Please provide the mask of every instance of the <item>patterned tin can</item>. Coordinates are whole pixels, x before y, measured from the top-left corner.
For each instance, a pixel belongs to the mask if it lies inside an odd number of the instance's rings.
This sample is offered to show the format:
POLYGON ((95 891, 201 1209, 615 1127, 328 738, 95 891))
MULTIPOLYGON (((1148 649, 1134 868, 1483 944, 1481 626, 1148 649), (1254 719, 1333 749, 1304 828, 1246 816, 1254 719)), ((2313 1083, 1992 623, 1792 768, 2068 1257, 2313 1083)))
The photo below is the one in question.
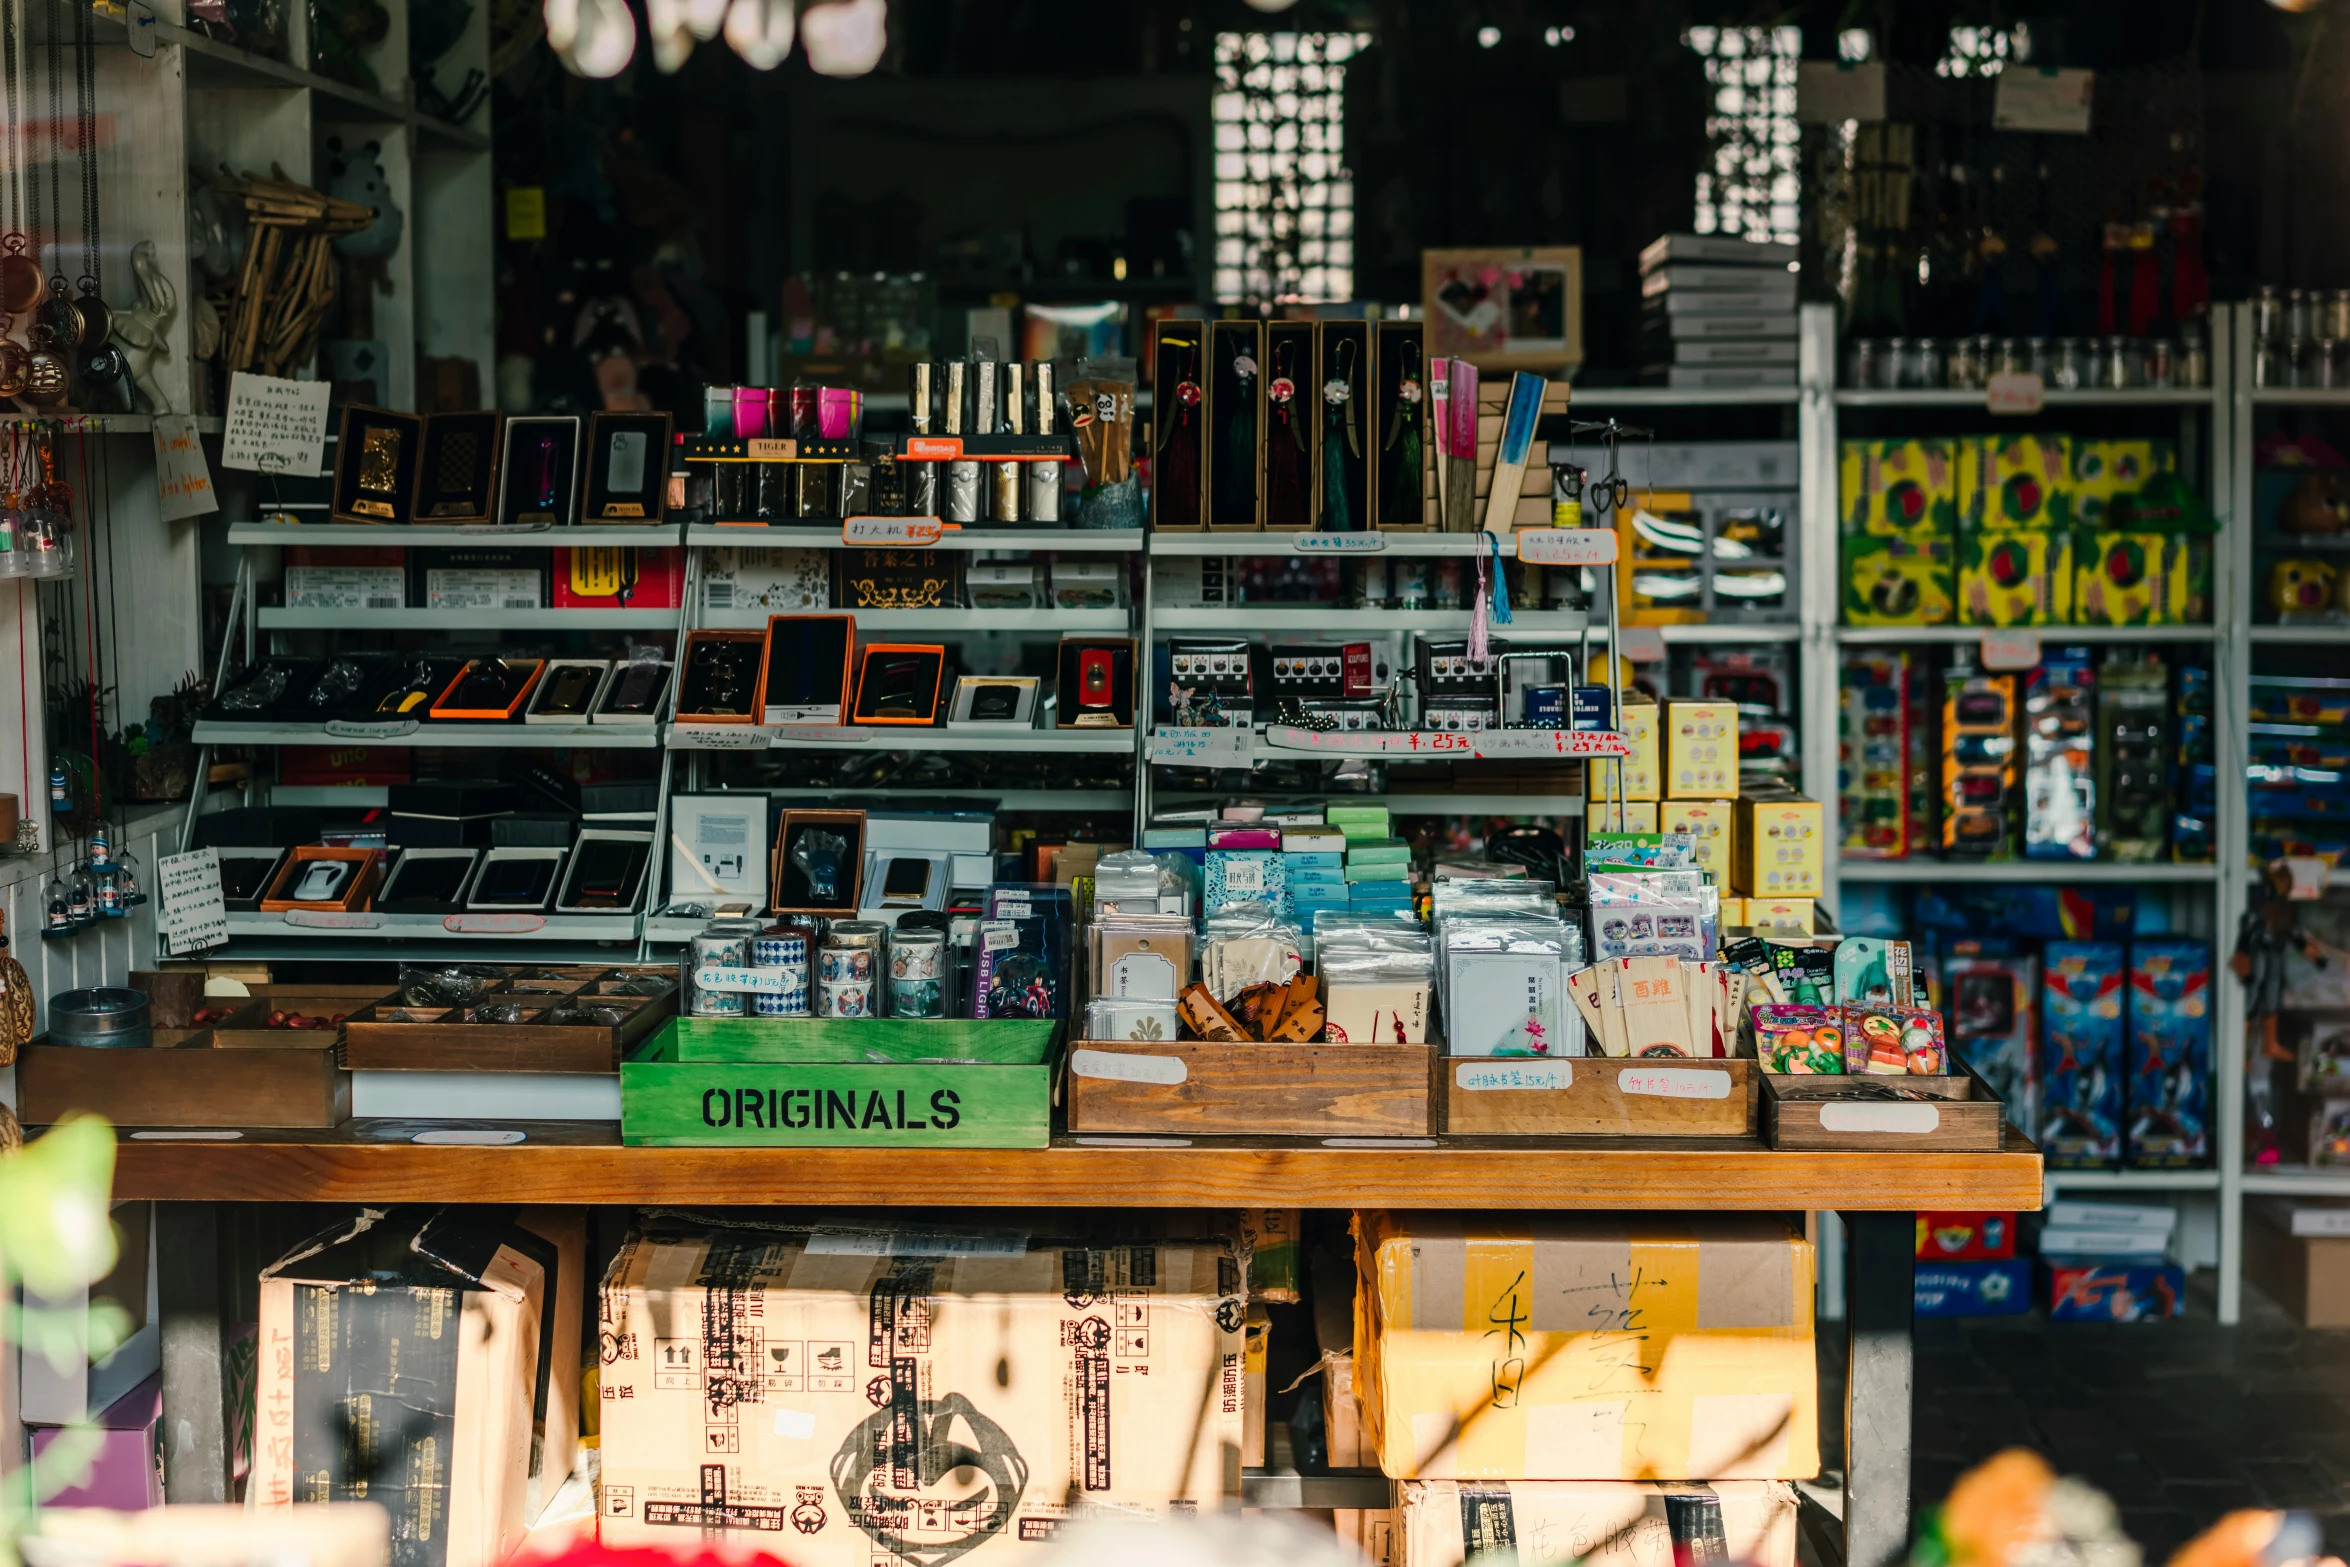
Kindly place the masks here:
POLYGON ((948 1016, 948 960, 944 932, 918 929, 899 932, 891 946, 889 969, 889 1015, 899 1018, 934 1019, 948 1016))
POLYGON ((689 940, 682 958, 681 989, 689 1016, 711 1018, 739 1018, 748 1014, 744 992, 704 990, 694 982, 694 975, 704 967, 743 967, 748 959, 748 945, 742 934, 733 931, 707 930, 689 940))

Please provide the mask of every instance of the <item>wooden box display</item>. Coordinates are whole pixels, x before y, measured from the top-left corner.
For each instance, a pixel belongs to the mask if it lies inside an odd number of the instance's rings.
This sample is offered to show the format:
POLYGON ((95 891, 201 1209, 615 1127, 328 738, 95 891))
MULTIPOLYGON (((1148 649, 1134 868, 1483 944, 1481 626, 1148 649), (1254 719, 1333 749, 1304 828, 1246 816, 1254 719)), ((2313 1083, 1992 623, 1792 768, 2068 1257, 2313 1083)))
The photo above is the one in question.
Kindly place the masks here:
POLYGON ((1319 441, 1324 413, 1314 372, 1316 330, 1312 321, 1274 321, 1266 324, 1265 412, 1266 426, 1263 441, 1264 526, 1267 531, 1300 532, 1313 529, 1321 475, 1319 441))
POLYGON ((1381 531, 1433 531, 1435 524, 1423 504, 1423 471, 1426 467, 1432 403, 1428 396, 1424 323, 1419 321, 1377 322, 1374 328, 1370 394, 1363 411, 1363 433, 1370 461, 1371 524, 1381 531))
POLYGON ((589 420, 582 523, 651 524, 661 522, 666 504, 671 422, 668 414, 596 411, 589 420))
POLYGON ((284 984, 255 986, 251 997, 235 1004, 237 1009, 212 1027, 214 1048, 226 1050, 257 1050, 286 1048, 290 1042, 335 1041, 341 1037, 341 1026, 333 1020, 347 1017, 385 994, 385 985, 337 986, 284 984), (328 1027, 294 1027, 294 1019, 323 1021, 328 1027))
POLYGON ((205 1030, 173 1048, 114 1050, 34 1044, 21 1051, 17 1065, 18 1114, 29 1125, 49 1125, 76 1111, 97 1114, 122 1127, 325 1129, 350 1117, 351 1085, 334 1032, 272 1031, 264 1047, 221 1047, 214 1031, 205 1030))
POLYGON ((380 876, 384 854, 381 850, 304 845, 291 848, 258 906, 261 913, 284 913, 300 910, 347 912, 368 910, 372 905, 372 895, 380 876), (354 867, 331 898, 305 899, 293 895, 304 883, 310 864, 322 861, 351 862, 354 867))
MULTIPOLYGON (((1159 531, 1201 531, 1205 524, 1205 498, 1202 490, 1204 446, 1203 351, 1207 323, 1198 319, 1166 319, 1157 323, 1153 339, 1153 426, 1150 448, 1154 458, 1151 527, 1159 531)), ((1308 375, 1299 384, 1311 384, 1308 375)))
POLYGON ((339 428, 332 483, 330 517, 335 523, 384 524, 408 522, 415 501, 424 424, 417 416, 392 410, 355 404, 344 407, 339 428))
POLYGON ((1749 1137, 1755 1132, 1758 1064, 1745 1058, 1642 1058, 1581 1056, 1577 1057, 1451 1057, 1442 1062, 1439 1093, 1441 1130, 1453 1135, 1566 1136, 1749 1137))
POLYGON ((1089 1041, 1072 1044, 1065 1081, 1069 1130, 1080 1133, 1309 1136, 1426 1136, 1431 1129, 1431 1079, 1438 1047, 1429 1045, 1346 1046, 1229 1044, 1189 1041, 1089 1041))
POLYGON ((439 524, 492 522, 505 416, 493 410, 435 413, 425 419, 422 456, 412 520, 439 524))
POLYGON ((1264 324, 1246 321, 1217 321, 1209 323, 1203 454, 1209 531, 1260 531, 1263 526, 1262 470, 1265 423, 1264 324))
POLYGON ((1762 1131, 1766 1142, 1775 1149, 1818 1151, 1999 1152, 2003 1145, 2004 1105, 1981 1077, 1959 1063, 1960 1071, 1944 1076, 1817 1076, 1762 1073, 1762 1131), (1892 1097, 1893 1089, 1905 1090, 1922 1098, 1892 1097))
POLYGON ((413 1006, 400 995, 383 996, 352 1014, 345 1027, 347 1064, 354 1070, 532 1073, 612 1073, 630 1048, 673 1017, 677 998, 674 977, 667 969, 577 967, 524 968, 495 983, 474 1002, 460 1006, 413 1006), (620 1022, 568 1018, 567 1013, 588 1009, 621 1013, 620 1022), (656 982, 662 987, 659 994, 636 994, 656 982))

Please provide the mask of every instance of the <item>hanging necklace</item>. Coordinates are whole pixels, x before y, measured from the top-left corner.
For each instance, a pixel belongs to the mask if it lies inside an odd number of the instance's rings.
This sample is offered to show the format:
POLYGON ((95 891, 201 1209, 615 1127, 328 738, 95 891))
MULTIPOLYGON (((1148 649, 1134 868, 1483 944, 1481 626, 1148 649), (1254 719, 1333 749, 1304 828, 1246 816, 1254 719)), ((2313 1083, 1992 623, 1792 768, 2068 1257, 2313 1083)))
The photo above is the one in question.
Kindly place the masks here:
POLYGON ((14 316, 37 306, 45 283, 36 260, 26 254, 27 242, 23 230, 22 147, 20 138, 21 100, 19 94, 17 0, 0 0, 0 86, 4 86, 4 130, 8 175, 6 229, 0 233, 0 398, 13 398, 25 389, 29 357, 25 349, 8 336, 14 316))
MULTIPOLYGON (((28 334, 29 349, 26 385, 20 397, 38 408, 51 408, 64 402, 70 390, 70 371, 65 355, 80 336, 80 319, 60 271, 48 279, 46 300, 28 334)), ((51 139, 50 222, 61 225, 63 212, 57 169, 64 159, 61 72, 57 41, 64 23, 52 3, 47 53, 51 139)), ((35 231, 40 230, 40 182, 36 173, 32 181, 35 231)))
POLYGON ((1177 379, 1173 389, 1173 418, 1157 463, 1156 480, 1160 526, 1175 529, 1196 529, 1202 524, 1199 476, 1200 432, 1199 424, 1204 392, 1197 377, 1198 343, 1186 339, 1162 338, 1162 346, 1178 350, 1177 379))
MULTIPOLYGON (((1420 345, 1406 341, 1403 350, 1403 370, 1383 448, 1393 455, 1387 481, 1382 485, 1382 495, 1409 496, 1415 513, 1421 489, 1420 475, 1422 448, 1421 412, 1425 393, 1419 369, 1420 345)), ((1414 523, 1421 521, 1417 514, 1408 513, 1381 520, 1414 523)))
POLYGON ((1300 532, 1308 526, 1306 480, 1308 450, 1305 426, 1296 404, 1296 382, 1289 373, 1296 343, 1287 340, 1274 347, 1274 374, 1266 388, 1274 429, 1266 444, 1266 528, 1300 532))
POLYGON ((101 286, 99 195, 96 150, 96 111, 94 9, 90 4, 74 4, 76 121, 82 201, 83 272, 78 280, 79 296, 75 304, 82 320, 76 343, 82 354, 79 375, 103 390, 121 381, 123 369, 119 353, 110 346, 112 311, 103 301, 101 286))
POLYGON ((1346 483, 1347 457, 1361 458, 1360 439, 1354 416, 1350 353, 1360 353, 1355 342, 1349 339, 1340 341, 1333 355, 1332 374, 1321 389, 1326 416, 1323 438, 1323 498, 1321 527, 1325 531, 1352 531, 1357 525, 1351 514, 1346 483))

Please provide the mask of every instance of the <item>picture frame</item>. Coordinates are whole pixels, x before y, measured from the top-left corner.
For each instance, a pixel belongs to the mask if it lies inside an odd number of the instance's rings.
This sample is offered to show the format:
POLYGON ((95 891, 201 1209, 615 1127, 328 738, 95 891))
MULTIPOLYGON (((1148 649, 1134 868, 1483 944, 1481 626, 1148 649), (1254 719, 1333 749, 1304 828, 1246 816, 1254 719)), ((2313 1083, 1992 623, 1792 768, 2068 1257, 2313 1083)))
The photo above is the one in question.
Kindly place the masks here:
POLYGON ((947 653, 943 645, 875 643, 866 645, 859 656, 855 701, 849 720, 858 725, 928 725, 935 724, 947 653))
POLYGON ((590 415, 580 518, 583 524, 657 525, 664 517, 667 501, 671 422, 667 413, 625 413, 598 411, 590 415))
POLYGON ((836 918, 851 918, 860 906, 865 856, 866 812, 822 809, 787 809, 781 813, 773 845, 770 873, 769 912, 836 918), (805 856, 796 856, 806 833, 825 828, 845 844, 836 856, 829 856, 821 869, 833 878, 828 884, 812 884, 805 856), (830 899, 819 902, 817 892, 829 889, 830 899))
POLYGON ((1483 370, 1555 370, 1583 361, 1581 248, 1565 247, 1481 247, 1422 251, 1422 304, 1426 327, 1424 347, 1428 358, 1464 358, 1483 370))
POLYGON ((502 452, 504 415, 492 409, 434 414, 425 417, 414 502, 410 522, 439 525, 488 523, 493 521, 502 452))
POLYGON ((856 627, 853 615, 776 615, 769 618, 762 655, 756 708, 765 724, 846 724, 852 699, 856 659, 856 627))
POLYGON ((1132 728, 1135 720, 1135 682, 1136 640, 1132 638, 1064 638, 1059 647, 1056 716, 1056 728, 1132 728))

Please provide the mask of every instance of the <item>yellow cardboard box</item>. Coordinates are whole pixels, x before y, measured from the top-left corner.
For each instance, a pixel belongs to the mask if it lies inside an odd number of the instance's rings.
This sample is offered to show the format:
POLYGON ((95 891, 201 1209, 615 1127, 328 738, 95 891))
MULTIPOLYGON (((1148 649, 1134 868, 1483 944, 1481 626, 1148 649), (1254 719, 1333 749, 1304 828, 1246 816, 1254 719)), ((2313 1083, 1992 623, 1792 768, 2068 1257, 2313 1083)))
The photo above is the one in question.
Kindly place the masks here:
POLYGON ((1651 800, 1632 800, 1620 802, 1592 802, 1587 812, 1588 825, 1595 831, 1621 831, 1635 833, 1653 833, 1659 831, 1661 802, 1651 800), (1618 820, 1620 810, 1622 821, 1618 820))
POLYGON ((1812 1309, 1815 1251, 1805 1238, 1772 1216, 1716 1214, 1477 1214, 1368 1211, 1357 1214, 1356 1379, 1382 1469, 1394 1479, 1522 1480, 1790 1479, 1816 1474, 1818 1409, 1812 1309))
POLYGON ((1839 464, 1839 513, 1841 534, 1907 538, 1949 538, 1958 528, 1960 493, 1958 443, 1942 439, 1884 441, 1848 440, 1842 443, 1839 464))
POLYGON ((1689 835, 1698 868, 1714 874, 1717 884, 1727 881, 1730 841, 1734 801, 1719 799, 1672 799, 1659 804, 1659 831, 1689 835))
POLYGON ((1748 924, 1748 899, 1730 895, 1720 897, 1720 922, 1723 929, 1742 928, 1748 924))
POLYGON ((1748 926, 1756 934, 1811 936, 1816 930, 1816 900, 1812 898, 1769 898, 1755 897, 1747 899, 1746 908, 1748 926))
POLYGON ((1824 892, 1825 821, 1822 803, 1791 792, 1744 795, 1734 802, 1730 854, 1730 882, 1733 890, 1753 898, 1816 898, 1824 892))
POLYGON ((1673 799, 1728 799, 1737 795, 1739 780, 1738 712, 1735 702, 1676 700, 1666 705, 1664 719, 1666 756, 1665 797, 1673 799))
POLYGON ((1619 797, 1618 778, 1622 780, 1620 796, 1630 800, 1656 800, 1661 797, 1660 710, 1653 702, 1626 700, 1621 705, 1619 721, 1632 753, 1616 761, 1594 760, 1585 765, 1586 796, 1594 800, 1612 800, 1619 797))
MULTIPOLYGON (((1673 1567, 1676 1555, 1663 1486, 1626 1482, 1519 1481, 1477 1486, 1469 1497, 1455 1481, 1404 1481, 1399 1486, 1404 1553, 1400 1567, 1457 1567, 1489 1550, 1516 1550, 1522 1562, 1579 1562, 1582 1567, 1673 1567)), ((1708 1488, 1718 1501, 1727 1559, 1763 1567, 1795 1567, 1798 1502, 1794 1488, 1780 1481, 1718 1481, 1708 1488)))
POLYGON ((2068 526, 2074 514, 2071 437, 2059 434, 2028 434, 1971 438, 1960 443, 1958 514, 1960 531, 2009 532, 2053 529, 2068 526))
POLYGON ((1178 1240, 1109 1246, 1029 1238, 1011 1255, 922 1255, 920 1234, 738 1232, 631 1237, 602 1281, 600 1538, 610 1547, 755 1545, 804 1567, 867 1567, 883 1562, 1003 1561, 1043 1552, 1064 1523, 1096 1508, 1155 1517, 1237 1504, 1244 1406, 1241 1262, 1223 1242, 1178 1240))

